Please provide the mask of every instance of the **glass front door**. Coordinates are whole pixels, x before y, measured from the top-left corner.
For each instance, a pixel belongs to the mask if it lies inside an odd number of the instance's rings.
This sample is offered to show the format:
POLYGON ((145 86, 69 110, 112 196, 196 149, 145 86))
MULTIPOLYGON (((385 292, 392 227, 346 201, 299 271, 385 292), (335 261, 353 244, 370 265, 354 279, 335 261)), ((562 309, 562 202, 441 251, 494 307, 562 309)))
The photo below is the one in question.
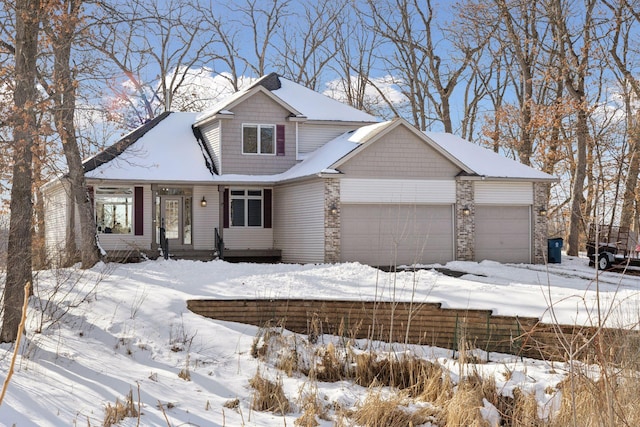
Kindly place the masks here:
POLYGON ((165 235, 168 240, 170 248, 180 248, 192 245, 192 199, 191 195, 169 195, 159 194, 157 201, 156 221, 159 225, 157 232, 157 242, 160 243, 160 227, 164 227, 165 231, 165 235))

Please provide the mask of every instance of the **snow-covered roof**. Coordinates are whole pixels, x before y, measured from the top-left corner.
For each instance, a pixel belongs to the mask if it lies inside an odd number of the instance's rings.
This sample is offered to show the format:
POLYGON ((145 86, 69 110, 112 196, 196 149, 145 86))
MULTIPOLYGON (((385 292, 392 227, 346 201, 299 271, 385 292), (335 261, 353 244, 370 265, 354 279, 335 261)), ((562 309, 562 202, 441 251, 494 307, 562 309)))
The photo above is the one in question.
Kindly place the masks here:
POLYGON ((234 94, 218 103, 208 110, 196 116, 196 122, 201 122, 222 112, 246 96, 254 92, 257 86, 261 86, 265 88, 285 105, 289 106, 293 109, 296 116, 300 116, 312 121, 332 121, 372 123, 381 121, 376 117, 312 90, 276 74, 272 73, 260 79, 251 86, 234 94))
MULTIPOLYGON (((171 113, 165 117, 151 129, 135 140, 121 153, 84 174, 87 178, 123 180, 183 181, 206 182, 211 181, 212 175, 206 164, 206 157, 194 135, 191 126, 195 119, 197 113, 171 113)), ((91 163, 92 159, 88 159, 85 164, 91 163)))
POLYGON ((530 179, 535 180, 557 180, 553 176, 545 173, 512 159, 505 157, 490 150, 468 141, 455 135, 447 133, 429 132, 424 133, 429 139, 465 165, 477 175, 489 178, 530 179))
MULTIPOLYGON (((91 159, 84 163, 94 165, 85 172, 88 178, 122 180, 168 181, 238 183, 274 183, 323 174, 338 174, 337 167, 349 157, 356 154, 356 149, 376 139, 382 134, 402 124, 413 130, 409 123, 401 119, 365 125, 338 137, 305 156, 303 160, 282 173, 269 175, 231 174, 218 175, 212 174, 207 163, 211 164, 209 157, 192 132, 192 125, 197 117, 197 113, 172 113, 152 122, 149 130, 137 130, 122 139, 128 143, 122 152, 102 161, 91 159)), ((425 141, 463 168, 467 174, 491 178, 510 179, 555 180, 554 177, 448 133, 415 132, 424 137, 425 141)))

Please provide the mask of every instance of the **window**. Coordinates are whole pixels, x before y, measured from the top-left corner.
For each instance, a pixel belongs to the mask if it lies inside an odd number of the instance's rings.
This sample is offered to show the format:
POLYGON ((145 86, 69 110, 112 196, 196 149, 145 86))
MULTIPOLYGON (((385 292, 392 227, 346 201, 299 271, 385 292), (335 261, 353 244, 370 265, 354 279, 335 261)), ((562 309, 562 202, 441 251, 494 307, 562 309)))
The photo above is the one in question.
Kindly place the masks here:
POLYGON ((262 227, 263 223, 263 211, 262 207, 263 201, 263 194, 262 190, 236 190, 232 189, 230 192, 230 222, 232 227, 262 227))
POLYGON ((242 128, 243 132, 243 141, 242 146, 243 154, 275 154, 275 125, 249 125, 245 124, 242 128))
POLYGON ((133 188, 113 187, 97 187, 95 193, 96 222, 98 231, 102 233, 125 234, 132 234, 133 216, 134 193, 133 188))

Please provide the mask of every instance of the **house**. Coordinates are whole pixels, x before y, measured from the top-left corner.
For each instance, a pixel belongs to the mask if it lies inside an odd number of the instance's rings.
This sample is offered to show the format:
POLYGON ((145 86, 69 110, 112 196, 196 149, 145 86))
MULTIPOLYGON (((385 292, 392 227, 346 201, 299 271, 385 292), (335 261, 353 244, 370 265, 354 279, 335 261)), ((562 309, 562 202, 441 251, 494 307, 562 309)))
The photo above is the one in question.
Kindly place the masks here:
MULTIPOLYGON (((86 177, 95 211, 100 246, 110 254, 142 253, 155 258, 167 241, 170 255, 218 254, 227 259, 278 258, 284 262, 313 263, 355 261, 378 266, 442 263, 453 260, 494 260, 504 262, 545 263, 547 247, 546 211, 548 186, 555 178, 449 134, 420 132, 403 119, 383 121, 271 73, 203 113, 164 113, 127 135, 111 147, 84 162, 86 177)), ((46 185, 46 239, 50 251, 61 251, 75 212, 67 193, 68 181, 63 177, 46 185)))

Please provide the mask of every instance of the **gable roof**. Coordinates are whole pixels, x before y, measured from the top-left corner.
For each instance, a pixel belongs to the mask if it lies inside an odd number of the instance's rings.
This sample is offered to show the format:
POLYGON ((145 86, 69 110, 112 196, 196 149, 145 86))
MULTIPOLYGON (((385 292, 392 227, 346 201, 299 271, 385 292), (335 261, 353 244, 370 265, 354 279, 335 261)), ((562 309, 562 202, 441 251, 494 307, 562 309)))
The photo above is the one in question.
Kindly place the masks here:
POLYGON ((452 134, 447 133, 429 132, 425 132, 426 137, 433 143, 437 145, 464 164, 476 175, 481 177, 492 178, 524 179, 531 180, 556 181, 558 179, 553 176, 526 165, 518 161, 511 159, 452 134))
POLYGON ((150 120, 123 137, 118 141, 95 155, 87 159, 83 163, 83 168, 85 173, 92 171, 102 165, 109 162, 124 152, 129 147, 141 138, 169 115, 169 112, 165 112, 150 120))
POLYGON ((218 103, 208 110, 198 115, 195 121, 195 126, 199 125, 220 114, 232 114, 229 110, 239 103, 247 99, 257 92, 263 92, 290 112, 292 117, 302 118, 312 121, 334 121, 360 123, 370 123, 379 122, 378 118, 284 78, 275 73, 271 73, 260 78, 247 88, 239 91, 218 103))
POLYGON ((86 178, 139 181, 157 181, 212 182, 212 173, 209 168, 212 162, 206 152, 196 139, 191 126, 197 113, 166 113, 130 133, 112 146, 84 162, 86 178))

